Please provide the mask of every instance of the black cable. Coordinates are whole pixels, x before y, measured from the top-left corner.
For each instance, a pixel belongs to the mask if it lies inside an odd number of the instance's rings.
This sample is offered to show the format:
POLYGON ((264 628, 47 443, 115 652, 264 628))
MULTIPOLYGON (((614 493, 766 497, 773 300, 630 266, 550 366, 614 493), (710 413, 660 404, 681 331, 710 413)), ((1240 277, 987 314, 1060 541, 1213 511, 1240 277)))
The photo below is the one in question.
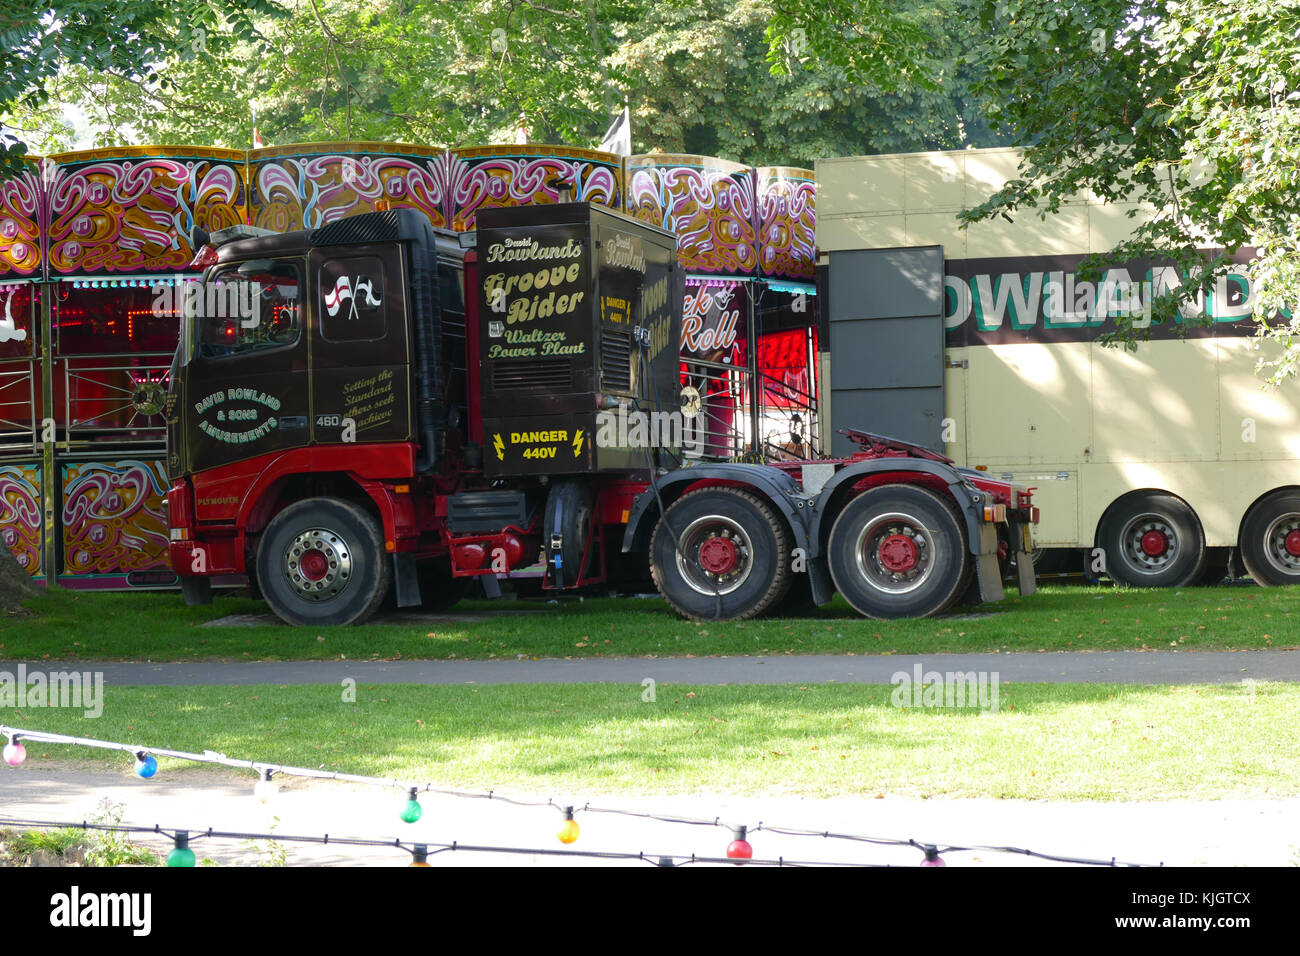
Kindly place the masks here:
MULTIPOLYGON (((12 820, 0 818, 0 827, 100 830, 109 832, 158 834, 174 839, 179 832, 188 833, 189 842, 204 838, 223 840, 265 840, 325 845, 329 843, 344 845, 401 849, 414 856, 415 846, 424 846, 429 856, 449 851, 617 860, 634 860, 662 866, 661 861, 676 859, 673 854, 653 854, 645 852, 572 850, 568 849, 467 844, 458 842, 434 843, 396 839, 385 840, 344 837, 290 835, 194 829, 116 824, 99 824, 34 820, 12 820)), ((692 854, 689 859, 683 858, 683 862, 788 867, 820 866, 877 867, 881 864, 831 861, 794 861, 783 859, 741 859, 725 857, 705 857, 692 854)))

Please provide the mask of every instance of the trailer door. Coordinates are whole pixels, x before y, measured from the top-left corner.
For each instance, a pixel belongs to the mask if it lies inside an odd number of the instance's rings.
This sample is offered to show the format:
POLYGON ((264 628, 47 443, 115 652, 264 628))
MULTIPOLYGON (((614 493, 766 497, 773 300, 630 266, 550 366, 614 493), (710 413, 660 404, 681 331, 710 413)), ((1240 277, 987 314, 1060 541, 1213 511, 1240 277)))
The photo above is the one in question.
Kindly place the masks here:
MULTIPOLYGON (((834 428, 850 427, 903 440, 943 452, 941 436, 944 407, 943 247, 930 247, 849 250, 829 253, 828 285, 828 314, 830 333, 832 421, 834 428)), ((832 434, 832 455, 849 455, 857 448, 842 435, 832 434)))

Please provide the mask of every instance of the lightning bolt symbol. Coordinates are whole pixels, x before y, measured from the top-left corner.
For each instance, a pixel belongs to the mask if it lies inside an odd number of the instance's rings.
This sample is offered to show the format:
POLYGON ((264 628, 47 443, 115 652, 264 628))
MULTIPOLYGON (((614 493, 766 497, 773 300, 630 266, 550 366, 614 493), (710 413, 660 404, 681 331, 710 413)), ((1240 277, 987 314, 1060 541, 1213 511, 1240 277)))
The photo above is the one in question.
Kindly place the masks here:
POLYGON ((501 437, 499 433, 493 435, 493 444, 499 459, 499 460, 504 461, 504 445, 501 437))
POLYGON ((580 429, 577 429, 573 441, 574 452, 575 458, 579 457, 582 449, 584 432, 580 429))

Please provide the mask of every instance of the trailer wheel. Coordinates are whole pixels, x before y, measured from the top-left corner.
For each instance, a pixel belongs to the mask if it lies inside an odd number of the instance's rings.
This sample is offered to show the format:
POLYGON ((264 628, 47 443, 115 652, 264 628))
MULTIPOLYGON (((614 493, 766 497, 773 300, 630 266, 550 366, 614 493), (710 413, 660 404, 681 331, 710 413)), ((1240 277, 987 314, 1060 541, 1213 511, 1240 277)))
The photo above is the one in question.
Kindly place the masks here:
POLYGON ((373 614, 390 590, 392 573, 380 528, 366 512, 350 502, 334 498, 316 498, 298 502, 282 510, 267 526, 258 549, 257 578, 268 604, 279 617, 293 625, 346 625, 362 622, 373 614))
POLYGON ((783 599, 791 584, 789 531, 770 505, 757 496, 737 488, 705 488, 687 494, 671 505, 656 526, 650 547, 652 576, 662 596, 680 615, 695 620, 746 619, 762 613, 783 599))
POLYGON ((830 533, 827 555, 834 584, 856 610, 871 618, 924 617, 944 611, 968 589, 974 565, 959 516, 948 502, 931 491, 916 486, 888 485, 868 490, 851 501, 838 516, 830 533))
POLYGON ((1207 557, 1203 537, 1194 514, 1181 500, 1166 494, 1142 494, 1131 498, 1112 508, 1103 521, 1099 532, 1099 544, 1104 550, 1106 572, 1115 582, 1135 587, 1181 587, 1189 584, 1200 575, 1207 557))
POLYGON ((1253 579, 1262 586, 1278 586, 1300 583, 1300 491, 1281 491, 1266 498, 1251 509, 1243 523, 1239 545, 1243 563, 1253 579))

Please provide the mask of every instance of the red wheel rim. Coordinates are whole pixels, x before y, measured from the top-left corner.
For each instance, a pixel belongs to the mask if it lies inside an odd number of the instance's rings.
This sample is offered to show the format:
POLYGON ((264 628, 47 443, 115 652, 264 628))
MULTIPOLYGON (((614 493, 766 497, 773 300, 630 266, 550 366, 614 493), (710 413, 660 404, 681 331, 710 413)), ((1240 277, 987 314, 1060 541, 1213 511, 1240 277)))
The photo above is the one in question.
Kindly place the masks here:
POLYGON ((910 537, 900 534, 892 534, 884 539, 879 546, 879 555, 882 565, 889 571, 895 573, 905 573, 915 568, 919 558, 919 552, 915 543, 910 537))
POLYGON ((1157 557, 1163 554, 1168 550, 1169 544, 1168 536, 1162 530, 1150 530, 1143 534, 1140 540, 1140 545, 1143 552, 1152 557, 1157 557))
POLYGON ((721 575, 729 573, 735 569, 739 560, 737 549, 733 541, 727 538, 716 536, 708 539, 701 545, 699 555, 700 565, 709 573, 721 575))
POLYGON ((322 580, 326 575, 329 569, 328 557, 321 551, 317 549, 304 552, 299 559, 299 567, 303 576, 308 580, 313 582, 322 580))
POLYGON ((1285 537, 1284 542, 1284 546, 1287 553, 1294 557, 1300 557, 1300 528, 1289 532, 1285 537))

